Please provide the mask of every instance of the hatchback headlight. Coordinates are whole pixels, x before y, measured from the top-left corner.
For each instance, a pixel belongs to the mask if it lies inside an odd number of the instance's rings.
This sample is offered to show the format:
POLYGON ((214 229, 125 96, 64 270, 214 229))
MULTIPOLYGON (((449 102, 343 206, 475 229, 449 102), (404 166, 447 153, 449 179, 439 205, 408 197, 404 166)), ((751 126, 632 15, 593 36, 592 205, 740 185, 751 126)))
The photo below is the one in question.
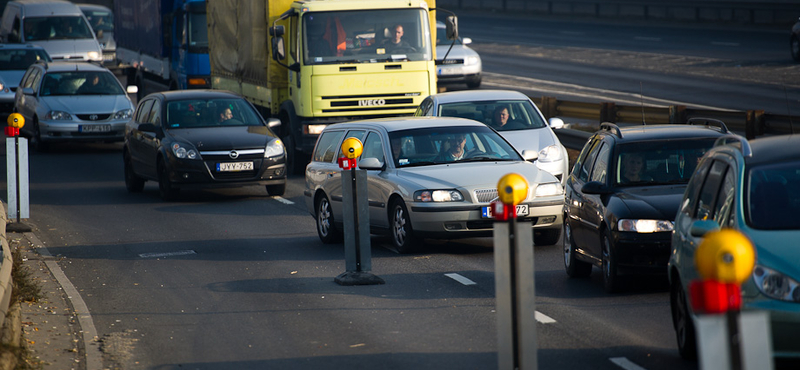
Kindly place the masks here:
POLYGON ((554 162, 562 159, 562 153, 560 149, 557 145, 551 145, 539 151, 537 160, 541 162, 554 162))
POLYGON ((645 233, 664 232, 671 232, 673 229, 673 222, 665 220, 630 219, 620 219, 617 224, 618 231, 629 232, 645 233))
POLYGON ((269 142, 266 147, 264 154, 264 158, 272 157, 276 157, 284 154, 284 147, 280 139, 276 139, 269 142))
POLYGON ((464 199, 462 195, 459 191, 454 189, 448 190, 424 190, 418 191, 414 193, 414 197, 415 201, 422 202, 448 202, 463 201, 464 199))
POLYGON ((130 119, 132 116, 133 110, 131 109, 124 109, 126 110, 119 111, 115 114, 113 118, 116 120, 125 119, 130 119))
POLYGON ((534 197, 543 197, 559 195, 563 194, 563 189, 560 183, 544 183, 536 186, 534 197))
POLYGON ((72 116, 68 113, 63 111, 49 111, 45 117, 48 120, 72 120, 72 116))
POLYGON ((800 302, 800 284, 795 280, 779 272, 760 265, 756 264, 752 274, 757 287, 763 294, 773 299, 791 302, 800 302))
POLYGON ((172 151, 174 155, 178 158, 183 159, 200 159, 198 152, 194 149, 185 144, 175 143, 172 146, 172 151))

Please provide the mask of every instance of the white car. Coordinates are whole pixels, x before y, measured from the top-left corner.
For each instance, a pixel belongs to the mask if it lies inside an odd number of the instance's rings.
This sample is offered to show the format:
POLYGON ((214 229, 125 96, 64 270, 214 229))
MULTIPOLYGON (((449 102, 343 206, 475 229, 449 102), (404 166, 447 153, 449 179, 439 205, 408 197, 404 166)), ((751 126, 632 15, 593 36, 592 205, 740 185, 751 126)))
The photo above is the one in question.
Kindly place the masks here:
POLYGON ((497 184, 504 174, 516 173, 526 178, 529 185, 528 197, 516 207, 519 219, 531 224, 535 245, 553 245, 559 240, 562 226, 564 194, 561 184, 551 175, 526 160, 535 158, 536 152, 517 153, 511 145, 493 130, 478 122, 457 118, 423 117, 377 119, 343 123, 327 126, 320 136, 305 174, 305 201, 308 210, 316 219, 318 235, 323 243, 341 242, 343 218, 341 169, 337 165, 343 140, 354 136, 364 143, 358 167, 367 171, 367 181, 370 221, 372 233, 388 235, 395 249, 401 253, 413 252, 422 245, 421 238, 453 239, 492 235, 494 220, 491 216, 490 202, 498 199, 497 184))
POLYGON ((439 116, 458 117, 476 120, 493 128, 514 146, 520 154, 524 149, 538 152, 536 163, 539 168, 552 174, 564 185, 569 171, 569 161, 566 149, 555 134, 553 130, 563 128, 564 124, 560 118, 551 118, 548 122, 530 98, 520 92, 508 90, 476 90, 472 91, 458 91, 435 94, 428 97, 422 102, 415 113, 415 116, 439 116), (508 124, 501 126, 493 124, 495 111, 505 108, 508 115, 508 124))
POLYGON ((448 40, 446 37, 446 29, 444 23, 437 22, 436 60, 438 84, 462 83, 466 83, 467 87, 471 89, 478 88, 481 83, 482 63, 479 54, 466 45, 473 43, 470 38, 460 38, 456 40, 448 40))
POLYGON ((15 94, 17 88, 22 77, 30 65, 38 60, 51 61, 50 57, 44 49, 38 46, 27 44, 0 44, 0 114, 10 114, 13 110, 15 94))

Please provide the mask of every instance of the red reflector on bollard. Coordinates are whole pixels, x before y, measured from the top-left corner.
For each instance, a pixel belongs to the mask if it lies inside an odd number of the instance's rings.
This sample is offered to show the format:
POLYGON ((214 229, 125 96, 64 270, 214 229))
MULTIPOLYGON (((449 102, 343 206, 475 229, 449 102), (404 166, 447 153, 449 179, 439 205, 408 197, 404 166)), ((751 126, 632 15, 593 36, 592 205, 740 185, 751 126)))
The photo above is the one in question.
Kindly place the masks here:
POLYGON ((338 160, 339 167, 345 170, 347 170, 355 168, 357 164, 357 162, 356 158, 351 159, 344 157, 339 157, 338 160))
POLYGON ((718 281, 706 280, 691 282, 689 287, 691 303, 694 310, 699 313, 707 313, 711 314, 718 313, 723 313, 732 310, 738 310, 741 306, 741 294, 739 286, 733 283, 722 283, 718 281))
POLYGON ((7 136, 12 137, 19 136, 19 128, 8 126, 6 126, 5 129, 5 133, 7 136))

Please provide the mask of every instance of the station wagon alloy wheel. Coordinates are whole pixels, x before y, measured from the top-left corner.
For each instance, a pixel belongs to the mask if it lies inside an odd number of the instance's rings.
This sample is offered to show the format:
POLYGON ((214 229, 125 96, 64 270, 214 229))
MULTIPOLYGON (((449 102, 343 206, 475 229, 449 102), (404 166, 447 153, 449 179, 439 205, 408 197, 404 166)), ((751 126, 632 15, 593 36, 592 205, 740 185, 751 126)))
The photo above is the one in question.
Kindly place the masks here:
POLYGON ((316 221, 318 234, 321 241, 327 244, 331 244, 340 242, 342 238, 341 235, 335 226, 330 204, 328 199, 324 194, 318 202, 317 209, 317 214, 316 221))
POLYGON ((413 233, 405 204, 399 200, 395 200, 391 209, 391 217, 390 221, 391 229, 391 237, 394 246, 399 253, 409 253, 415 250, 419 241, 413 234, 413 233))
POLYGON ((586 262, 578 260, 575 256, 575 246, 573 241, 571 228, 568 222, 564 222, 564 243, 563 247, 565 268, 568 276, 577 278, 582 277, 588 277, 591 273, 592 265, 586 262))

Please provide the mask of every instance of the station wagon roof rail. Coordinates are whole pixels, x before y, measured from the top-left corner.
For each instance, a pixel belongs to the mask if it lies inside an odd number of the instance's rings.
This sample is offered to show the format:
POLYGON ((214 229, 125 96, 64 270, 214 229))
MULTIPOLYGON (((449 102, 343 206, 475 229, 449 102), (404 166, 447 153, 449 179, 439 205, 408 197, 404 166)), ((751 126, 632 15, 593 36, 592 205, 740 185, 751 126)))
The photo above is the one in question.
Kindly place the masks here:
POLYGON ((614 130, 615 134, 618 138, 622 139, 623 137, 621 130, 616 124, 609 122, 604 122, 600 124, 600 129, 603 130, 610 130, 608 131, 614 130))
POLYGON ((727 135, 717 139, 714 144, 714 147, 725 145, 733 143, 740 143, 739 149, 744 157, 752 157, 752 151, 749 143, 747 139, 741 136, 737 135, 727 135))
POLYGON ((716 124, 719 128, 720 132, 725 133, 729 132, 726 125, 721 120, 710 118, 697 117, 688 119, 687 124, 692 125, 704 125, 710 128, 710 124, 716 124))

